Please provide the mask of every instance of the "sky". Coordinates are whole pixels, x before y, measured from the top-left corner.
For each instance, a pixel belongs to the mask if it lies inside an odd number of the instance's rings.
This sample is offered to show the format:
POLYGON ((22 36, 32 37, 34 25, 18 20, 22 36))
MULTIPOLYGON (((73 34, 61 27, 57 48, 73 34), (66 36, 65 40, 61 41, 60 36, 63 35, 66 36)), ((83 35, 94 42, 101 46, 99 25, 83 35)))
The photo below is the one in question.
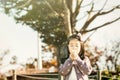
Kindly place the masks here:
POLYGON ((3 51, 9 49, 10 51, 8 55, 6 57, 5 55, 4 61, 6 62, 2 62, 7 64, 9 61, 8 57, 9 58, 10 58, 15 55, 18 57, 18 61, 21 62, 26 61, 27 58, 33 57, 37 57, 37 50, 38 52, 37 48, 38 44, 37 46, 37 32, 33 30, 29 27, 28 26, 24 26, 21 24, 16 24, 13 18, 9 17, 8 16, 4 14, 0 14, 0 50, 3 51))
MULTIPOLYGON (((91 41, 91 45, 92 45, 96 44, 95 45, 103 47, 104 46, 109 42, 111 42, 113 40, 117 40, 119 39, 120 41, 120 30, 119 32, 120 28, 119 26, 120 24, 120 20, 117 20, 119 21, 113 23, 109 25, 99 29, 90 37, 91 41)), ((93 22, 89 25, 89 29, 100 25, 106 22, 108 22, 117 18, 118 17, 120 17, 120 10, 116 10, 111 13, 103 16, 101 16, 97 17, 94 22, 93 22)), ((106 3, 105 9, 107 10, 111 9, 114 5, 118 5, 120 2, 120 1, 116 0, 112 1, 113 0, 108 0, 107 5, 106 3)), ((96 4, 94 6, 94 10, 98 10, 101 9, 101 8, 103 4, 104 0, 103 1, 95 0, 94 0, 96 4)), ((82 19, 80 21, 78 20, 77 24, 76 25, 76 26, 79 30, 80 26, 83 26, 84 20, 86 20, 86 18, 82 19)), ((80 16, 83 15, 83 17, 86 13, 85 12, 87 8, 81 8, 81 13, 78 15, 81 15, 77 17, 77 19, 80 19, 80 16)), ((86 3, 87 1, 89 2, 91 1, 85 0, 85 3, 88 4, 86 3)), ((88 36, 92 34, 90 33, 88 34, 86 35, 88 36)), ((86 37, 85 38, 83 37, 85 41, 86 37)), ((90 9, 89 6, 88 9, 90 9)))
MULTIPOLYGON (((37 57, 38 53, 37 46, 38 48, 37 38, 38 40, 37 36, 37 32, 30 28, 31 27, 25 26, 23 25, 19 23, 20 24, 16 24, 14 19, 12 17, 8 17, 8 16, 2 13, 0 15, 0 51, 3 51, 9 49, 10 51, 10 53, 6 56, 5 57, 3 62, 4 64, 8 64, 12 56, 16 55, 18 59, 19 64, 20 63, 24 63, 23 62, 27 61, 28 58, 33 57, 37 57)), ((110 40, 117 40, 119 39, 120 41, 120 30, 119 32, 120 28, 120 20, 106 27, 100 29, 95 32, 91 37, 91 45, 96 45, 102 47, 106 45, 108 43, 112 41, 110 40)), ((120 16, 120 14, 117 12, 114 13, 116 14, 112 14, 108 16, 104 16, 109 18, 103 19, 103 16, 102 18, 98 18, 97 22, 96 22, 90 25, 92 26, 96 26, 94 25, 100 24, 100 20, 101 22, 110 19, 108 20, 115 18, 116 16, 120 16)))

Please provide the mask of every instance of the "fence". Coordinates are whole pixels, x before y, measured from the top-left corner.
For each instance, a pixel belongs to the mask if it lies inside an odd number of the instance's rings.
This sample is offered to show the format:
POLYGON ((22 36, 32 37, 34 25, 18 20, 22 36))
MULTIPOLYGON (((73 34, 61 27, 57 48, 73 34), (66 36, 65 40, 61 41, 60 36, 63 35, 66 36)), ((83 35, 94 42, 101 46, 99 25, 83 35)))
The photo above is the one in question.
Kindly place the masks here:
MULTIPOLYGON (((11 76, 7 77, 7 80, 60 80, 59 75, 58 73, 46 73, 32 74, 28 74, 16 75, 14 72, 13 76, 11 76)), ((112 78, 108 77, 101 75, 101 72, 100 71, 96 71, 98 72, 94 74, 89 76, 89 80, 109 80, 112 78)), ((114 78, 114 79, 111 80, 120 80, 120 79, 114 78)), ((60 79, 62 80, 62 78, 60 79)))
POLYGON ((46 73, 42 74, 41 73, 39 74, 35 74, 25 75, 27 74, 21 75, 15 75, 7 77, 7 80, 58 80, 58 74, 54 73, 48 74, 44 74, 46 73))
MULTIPOLYGON (((11 76, 7 77, 7 80, 60 80, 60 79, 59 77, 58 79, 59 75, 58 73, 47 73, 33 74, 27 74, 17 75, 16 76, 15 71, 13 71, 13 76, 11 76)), ((89 76, 90 80, 101 80, 97 77, 99 77, 98 72, 97 74, 89 76)), ((61 80, 62 80, 63 79, 61 79, 61 80)))
MULTIPOLYGON (((7 80, 60 80, 58 77, 59 75, 56 73, 54 74, 54 73, 51 73, 51 74, 41 74, 41 73, 40 74, 31 74, 31 75, 14 75, 14 76, 9 76, 9 77, 7 77, 7 80)), ((97 79, 98 77, 97 75, 92 75, 88 77, 90 78, 90 80, 99 80, 97 79)), ((61 80, 62 80, 62 79, 61 80)))

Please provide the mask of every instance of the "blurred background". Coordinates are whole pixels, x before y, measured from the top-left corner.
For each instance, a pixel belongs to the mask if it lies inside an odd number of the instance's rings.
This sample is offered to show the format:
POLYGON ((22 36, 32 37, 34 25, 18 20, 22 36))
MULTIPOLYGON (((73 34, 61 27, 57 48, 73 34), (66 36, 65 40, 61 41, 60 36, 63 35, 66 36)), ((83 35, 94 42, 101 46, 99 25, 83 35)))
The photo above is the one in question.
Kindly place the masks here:
POLYGON ((67 38, 68 37, 72 34, 76 32, 80 32, 82 35, 82 39, 84 43, 85 47, 86 55, 90 58, 92 66, 93 66, 93 72, 90 74, 92 75, 96 74, 99 69, 101 75, 106 77, 110 79, 120 79, 120 59, 119 61, 120 55, 120 26, 119 28, 120 22, 120 1, 118 0, 101 0, 103 1, 93 0, 57 0, 0 0, 0 71, 1 77, 8 76, 12 75, 11 74, 11 70, 18 70, 17 74, 27 74, 44 73, 57 72, 58 67, 61 63, 61 59, 66 57, 67 53, 65 51, 65 45, 67 38))

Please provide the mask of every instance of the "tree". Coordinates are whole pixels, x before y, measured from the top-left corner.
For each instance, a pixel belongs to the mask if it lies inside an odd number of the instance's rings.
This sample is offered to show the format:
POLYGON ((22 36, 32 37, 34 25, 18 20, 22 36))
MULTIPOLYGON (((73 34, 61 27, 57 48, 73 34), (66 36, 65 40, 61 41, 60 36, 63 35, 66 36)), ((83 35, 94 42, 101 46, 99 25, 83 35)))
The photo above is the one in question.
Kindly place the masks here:
POLYGON ((96 0, 89 0, 86 4, 86 0, 1 0, 1 7, 4 8, 5 13, 10 15, 14 16, 14 17, 18 23, 22 23, 29 26, 40 33, 41 35, 42 40, 49 45, 51 44, 58 48, 58 49, 60 48, 62 43, 66 41, 67 37, 77 31, 81 33, 82 34, 86 34, 86 33, 94 31, 94 32, 99 29, 115 22, 119 20, 120 19, 120 15, 115 18, 102 23, 99 25, 92 27, 91 26, 92 23, 96 21, 96 19, 102 16, 103 16, 114 13, 116 11, 120 12, 120 5, 119 3, 111 6, 108 6, 108 3, 111 1, 105 0, 100 1, 96 0), (78 22, 82 22, 82 26, 76 26, 78 22), (102 3, 100 7, 98 9, 98 3, 102 3), (76 29, 76 27, 80 27, 80 29, 76 29), (86 13, 82 15, 81 14, 81 13, 86 13), (82 20, 84 21, 81 21, 82 20))
POLYGON ((104 52, 105 52, 106 60, 106 66, 107 64, 108 66, 107 66, 108 70, 114 70, 118 72, 117 69, 118 66, 120 66, 119 62, 120 63, 119 57, 120 59, 120 44, 119 46, 120 42, 120 41, 115 41, 109 45, 113 45, 111 47, 109 46, 106 48, 104 52), (110 61, 112 65, 112 67, 109 66, 109 63, 110 61))
POLYGON ((47 43, 48 45, 53 44, 55 46, 57 46, 66 40, 67 36, 66 38, 64 26, 64 21, 61 15, 62 15, 64 10, 62 5, 60 4, 62 4, 62 0, 57 1, 51 0, 23 0, 19 1, 17 0, 13 0, 13 2, 12 1, 7 1, 4 8, 5 8, 5 12, 8 13, 9 13, 14 16, 18 23, 20 22, 26 25, 28 25, 35 30, 37 30, 41 35, 40 37, 42 38, 43 42, 47 43), (13 13, 12 12, 13 9, 15 9, 15 14, 13 13), (16 3, 14 4, 16 5, 12 7, 13 3, 16 3), (5 7, 9 5, 11 7, 5 7), (9 3, 8 5, 7 2, 9 3), (57 8, 56 6, 57 4, 57 8), (24 13, 26 14, 23 14, 24 13))
POLYGON ((9 13, 13 15, 11 16, 14 16, 17 21, 17 22, 21 22, 24 24, 28 25, 39 32, 40 34, 41 32, 41 37, 45 40, 43 40, 44 42, 49 44, 53 44, 57 46, 66 40, 66 36, 68 36, 75 32, 76 30, 76 23, 80 20, 76 18, 81 15, 78 14, 82 13, 81 10, 84 9, 85 17, 82 16, 79 18, 83 17, 82 19, 86 18, 80 30, 77 31, 85 34, 88 32, 94 31, 96 30, 112 23, 119 20, 120 18, 120 16, 114 19, 104 23, 98 26, 94 27, 90 29, 90 24, 96 20, 96 18, 112 13, 116 10, 120 11, 118 10, 120 9, 120 5, 119 3, 115 5, 108 7, 107 6, 108 0, 100 1, 98 1, 103 3, 101 7, 97 10, 96 9, 98 2, 94 0, 90 0, 86 5, 85 0, 75 0, 73 3, 73 0, 35 0, 1 0, 1 8, 2 6, 5 10, 5 13, 9 13), (74 5, 74 9, 73 7, 74 5), (76 4, 73 4, 74 3, 76 4), (86 8, 88 9, 85 9, 86 8))
POLYGON ((10 50, 8 49, 6 50, 2 50, 4 51, 0 50, 0 65, 3 65, 2 62, 5 56, 9 54, 10 52, 10 50))
POLYGON ((85 0, 76 0, 76 6, 74 10, 73 7, 70 5, 73 5, 73 0, 65 0, 65 4, 67 9, 68 9, 68 15, 67 15, 68 17, 66 18, 67 20, 66 19, 67 23, 65 23, 69 25, 65 27, 71 27, 72 33, 75 31, 76 31, 75 28, 76 22, 80 19, 77 19, 78 14, 79 15, 82 8, 90 6, 88 7, 90 8, 85 10, 87 11, 84 11, 88 14, 84 17, 87 17, 84 23, 83 24, 83 25, 79 31, 79 32, 84 33, 90 32, 96 30, 112 23, 120 19, 120 16, 119 16, 115 19, 104 23, 98 26, 94 27, 90 29, 87 28, 89 28, 91 23, 95 21, 95 19, 101 16, 106 15, 113 12, 117 9, 120 9, 120 4, 116 5, 115 6, 110 8, 107 10, 105 10, 105 8, 107 5, 108 0, 104 0, 104 2, 103 6, 100 6, 102 7, 98 10, 94 10, 96 9, 95 6, 96 8, 95 4, 98 3, 94 1, 96 0, 90 0, 92 1, 88 4, 87 5, 83 4, 85 0))

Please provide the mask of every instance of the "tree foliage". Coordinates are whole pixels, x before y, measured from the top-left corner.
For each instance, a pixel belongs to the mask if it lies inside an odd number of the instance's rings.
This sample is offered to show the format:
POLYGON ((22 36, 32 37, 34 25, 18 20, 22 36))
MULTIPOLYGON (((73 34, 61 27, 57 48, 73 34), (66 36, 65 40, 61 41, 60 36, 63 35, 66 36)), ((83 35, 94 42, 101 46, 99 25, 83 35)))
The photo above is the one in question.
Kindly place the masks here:
POLYGON ((5 50, 2 50, 4 51, 0 50, 0 65, 2 65, 2 62, 5 56, 9 54, 10 50, 9 49, 5 50))
POLYGON ((117 67, 120 66, 120 59, 119 61, 120 55, 120 44, 119 46, 120 42, 120 41, 115 41, 113 42, 109 45, 113 45, 111 47, 107 46, 109 47, 105 48, 105 52, 104 50, 106 58, 106 65, 109 65, 107 66, 108 70, 113 70, 117 71, 118 70, 117 67), (112 66, 112 67, 109 66, 111 62, 112 66))
POLYGON ((119 20, 120 18, 120 16, 117 17, 111 20, 105 22, 101 24, 91 28, 91 26, 90 26, 95 20, 101 16, 103 16, 112 13, 116 10, 120 11, 120 5, 119 3, 108 7, 107 3, 111 2, 107 0, 100 1, 92 0, 91 0, 86 3, 86 0, 75 0, 73 3, 73 0, 1 0, 1 7, 4 8, 5 12, 6 13, 11 15, 14 16, 18 23, 19 22, 28 25, 32 28, 40 33, 43 40, 43 42, 44 42, 48 44, 52 44, 56 46, 60 45, 61 43, 65 41, 67 37, 76 31, 81 32, 81 34, 85 34, 92 31, 96 31, 96 30, 119 20), (78 31, 76 28, 76 22, 77 23, 81 21, 82 20, 84 20, 84 22, 82 22, 82 26, 77 26, 77 27, 81 27, 80 28, 78 31), (101 7, 99 8, 97 8, 99 4, 97 4, 101 2, 102 2, 101 7), (79 14, 81 13, 84 13, 84 15, 79 14), (73 7, 74 5, 74 9, 73 7))
MULTIPOLYGON (((117 16, 112 19, 105 21, 97 25, 91 26, 98 18, 103 17, 110 14, 114 14, 117 10, 118 14, 120 11, 120 4, 119 2, 114 5, 110 6, 109 3, 112 3, 113 0, 91 0, 88 1, 84 0, 1 0, 0 5, 4 10, 5 13, 10 15, 14 17, 18 23, 22 23, 29 26, 33 29, 39 32, 40 34, 40 36, 43 41, 49 45, 51 44, 58 48, 62 45, 62 43, 66 41, 67 37, 77 31, 81 33, 81 34, 85 34, 89 32, 94 32, 103 27, 107 27, 107 25, 111 24, 119 20, 120 19, 120 15, 117 16), (77 25, 77 23, 83 24, 81 25, 77 25), (79 29, 76 29, 76 27, 79 27, 79 29)), ((117 1, 119 0, 115 0, 117 1)))
POLYGON ((5 12, 10 14, 10 15, 14 16, 18 23, 22 23, 29 26, 40 33, 40 37, 42 38, 43 42, 47 43, 48 45, 50 44, 54 44, 52 45, 57 46, 66 40, 67 37, 65 33, 64 22, 62 15, 64 12, 64 8, 62 4, 62 0, 55 1, 53 0, 23 0, 17 1, 19 0, 13 0, 14 2, 14 4, 11 0, 10 2, 8 1, 3 3, 7 3, 4 6, 5 12), (14 14, 13 11, 13 10, 15 10, 14 14), (13 6, 11 5, 16 4, 13 6), (10 5, 9 6, 9 7, 6 6, 10 5))

